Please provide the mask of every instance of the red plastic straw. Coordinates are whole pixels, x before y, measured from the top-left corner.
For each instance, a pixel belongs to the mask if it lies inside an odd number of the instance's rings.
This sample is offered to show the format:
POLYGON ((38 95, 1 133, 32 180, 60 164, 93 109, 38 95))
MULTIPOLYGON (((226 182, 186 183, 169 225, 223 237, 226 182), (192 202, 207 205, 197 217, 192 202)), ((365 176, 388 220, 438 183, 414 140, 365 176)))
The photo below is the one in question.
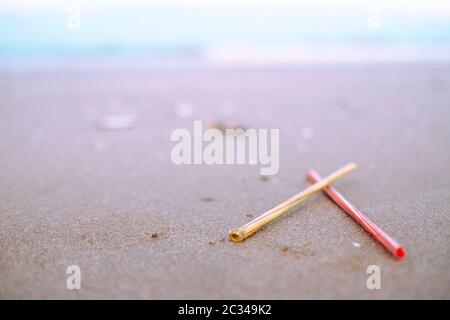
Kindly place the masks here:
MULTIPOLYGON (((333 200, 348 214, 355 220, 368 232, 373 236, 389 251, 398 259, 404 259, 406 256, 406 251, 404 247, 403 247, 373 223, 370 219, 365 216, 341 195, 337 190, 330 186, 323 189, 329 197, 333 200)), ((315 183, 321 180, 321 178, 318 173, 313 170, 308 171, 308 178, 311 182, 315 183)))

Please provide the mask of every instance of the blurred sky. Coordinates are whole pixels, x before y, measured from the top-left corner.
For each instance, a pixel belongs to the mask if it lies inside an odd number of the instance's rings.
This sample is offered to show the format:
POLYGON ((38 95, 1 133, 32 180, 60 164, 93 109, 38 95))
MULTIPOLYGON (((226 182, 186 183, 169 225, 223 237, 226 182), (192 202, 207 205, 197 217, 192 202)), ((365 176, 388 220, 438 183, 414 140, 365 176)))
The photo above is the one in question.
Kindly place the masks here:
POLYGON ((53 56, 78 56, 140 54, 158 57, 193 57, 219 61, 235 60, 274 61, 307 61, 312 58, 319 59, 363 60, 372 58, 390 60, 410 58, 418 60, 450 60, 450 0, 411 1, 315 0, 300 1, 286 0, 155 0, 151 1, 125 0, 94 1, 16 0, 0 2, 0 57, 53 56))

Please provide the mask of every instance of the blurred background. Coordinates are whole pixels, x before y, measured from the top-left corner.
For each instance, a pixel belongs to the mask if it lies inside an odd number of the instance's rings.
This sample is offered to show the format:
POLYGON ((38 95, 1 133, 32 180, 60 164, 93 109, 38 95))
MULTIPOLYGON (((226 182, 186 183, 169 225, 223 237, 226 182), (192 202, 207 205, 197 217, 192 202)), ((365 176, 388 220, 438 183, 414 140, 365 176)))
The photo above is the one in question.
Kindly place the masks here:
POLYGON ((369 1, 346 0, 340 1, 249 0, 243 1, 172 0, 166 1, 160 0, 66 1, 46 0, 34 1, 20 0, 16 1, 3 1, 0 5, 0 53, 3 63, 18 59, 39 58, 41 63, 55 63, 55 59, 89 57, 140 57, 149 63, 162 62, 195 63, 199 62, 216 63, 281 63, 398 61, 448 61, 450 37, 450 4, 444 0, 420 1, 391 1, 387 0, 369 1))

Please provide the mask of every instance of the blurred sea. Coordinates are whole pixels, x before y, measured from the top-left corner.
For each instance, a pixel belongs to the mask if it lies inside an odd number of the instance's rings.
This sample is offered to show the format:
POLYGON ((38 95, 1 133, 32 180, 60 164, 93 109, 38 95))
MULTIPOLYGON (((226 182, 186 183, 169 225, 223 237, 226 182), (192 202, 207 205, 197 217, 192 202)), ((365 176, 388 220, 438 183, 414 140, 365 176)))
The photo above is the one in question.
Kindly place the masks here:
POLYGON ((72 28, 68 25, 73 18, 73 9, 63 6, 41 10, 0 10, 0 61, 2 65, 26 61, 54 62, 59 59, 112 58, 134 57, 156 61, 179 61, 225 63, 298 63, 321 62, 414 61, 450 61, 450 17, 446 14, 424 14, 355 6, 351 7, 333 8, 306 6, 299 7, 267 6, 214 7, 142 6, 136 7, 131 6, 109 7, 79 7, 79 28, 72 28))

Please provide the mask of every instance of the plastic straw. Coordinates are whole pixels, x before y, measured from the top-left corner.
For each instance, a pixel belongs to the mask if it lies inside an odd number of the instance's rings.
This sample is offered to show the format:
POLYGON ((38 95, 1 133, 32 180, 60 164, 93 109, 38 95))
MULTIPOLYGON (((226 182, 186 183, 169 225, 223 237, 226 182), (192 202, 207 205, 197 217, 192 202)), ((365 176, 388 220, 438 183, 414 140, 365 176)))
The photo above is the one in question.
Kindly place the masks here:
POLYGON ((340 169, 322 180, 314 184, 280 204, 241 227, 237 229, 229 231, 229 241, 239 242, 250 236, 257 231, 270 222, 290 209, 296 206, 304 201, 314 194, 318 192, 328 185, 349 173, 357 168, 356 164, 350 163, 340 169))
MULTIPOLYGON (((368 232, 374 237, 389 251, 398 259, 404 259, 406 256, 406 252, 405 248, 388 235, 382 230, 374 223, 356 208, 340 194, 337 190, 330 186, 327 186, 322 190, 333 200, 348 214, 355 220, 368 232)), ((311 182, 316 183, 322 180, 318 173, 311 169, 308 173, 308 178, 311 182)))

